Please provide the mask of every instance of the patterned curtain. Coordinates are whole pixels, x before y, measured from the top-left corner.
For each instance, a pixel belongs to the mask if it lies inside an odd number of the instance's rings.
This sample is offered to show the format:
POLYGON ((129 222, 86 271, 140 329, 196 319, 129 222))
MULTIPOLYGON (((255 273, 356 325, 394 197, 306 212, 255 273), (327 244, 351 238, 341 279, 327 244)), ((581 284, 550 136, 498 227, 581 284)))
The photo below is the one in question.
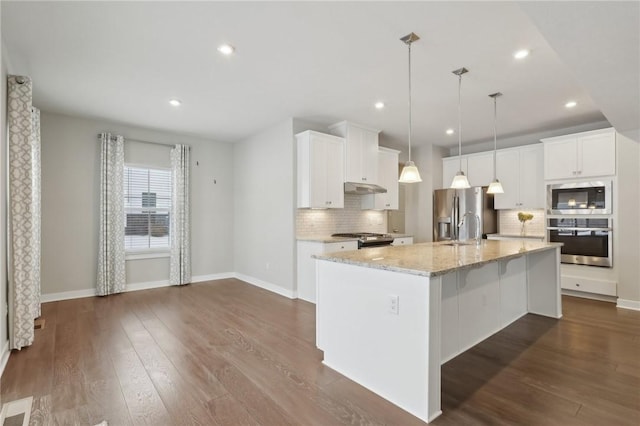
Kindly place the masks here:
POLYGON ((20 349, 33 343, 34 337, 34 319, 40 316, 40 115, 38 110, 32 106, 32 82, 28 77, 10 76, 8 80, 7 111, 9 146, 9 158, 8 255, 8 279, 9 337, 11 349, 20 349))
POLYGON ((171 237, 170 275, 169 275, 170 283, 176 285, 183 285, 191 282, 190 230, 190 206, 189 183, 189 146, 177 144, 171 151, 172 185, 171 237))
POLYGON ((101 172, 100 195, 100 222, 98 260, 97 293, 101 296, 123 292, 125 288, 126 277, 125 272, 124 221, 124 189, 123 185, 124 171, 124 139, 121 135, 113 136, 109 133, 102 133, 100 137, 101 141, 101 172))

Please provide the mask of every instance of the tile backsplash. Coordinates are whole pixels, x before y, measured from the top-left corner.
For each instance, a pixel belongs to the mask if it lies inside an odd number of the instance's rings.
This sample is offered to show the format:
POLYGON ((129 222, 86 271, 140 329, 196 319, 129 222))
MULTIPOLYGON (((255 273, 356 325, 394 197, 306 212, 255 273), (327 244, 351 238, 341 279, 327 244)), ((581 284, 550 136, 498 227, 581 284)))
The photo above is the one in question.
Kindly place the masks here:
POLYGON ((510 235, 519 235, 520 233, 522 224, 518 219, 518 213, 520 212, 533 214, 533 219, 526 222, 525 229, 526 235, 533 236, 545 236, 545 230, 544 209, 533 209, 531 210, 499 210, 498 217, 498 233, 510 235))
POLYGON ((361 210, 361 195, 345 194, 344 205, 344 209, 328 209, 324 210, 308 209, 298 209, 296 217, 296 235, 299 237, 322 236, 330 235, 334 233, 359 232, 387 233, 387 211, 361 210))

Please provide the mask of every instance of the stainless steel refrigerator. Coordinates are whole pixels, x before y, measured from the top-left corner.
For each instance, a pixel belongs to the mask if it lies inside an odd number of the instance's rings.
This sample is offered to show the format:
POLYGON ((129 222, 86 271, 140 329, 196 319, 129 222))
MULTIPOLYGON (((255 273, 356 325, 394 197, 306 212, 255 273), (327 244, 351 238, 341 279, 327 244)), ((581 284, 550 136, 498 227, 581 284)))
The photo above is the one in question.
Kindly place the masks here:
POLYGON ((481 235, 485 238, 489 234, 497 232, 497 213, 494 209, 494 198, 492 194, 487 194, 487 187, 473 187, 466 189, 442 189, 434 191, 433 200, 433 241, 456 240, 464 240, 476 238, 476 214, 479 219, 481 235), (464 224, 459 227, 460 222, 465 213, 471 213, 465 217, 464 224))

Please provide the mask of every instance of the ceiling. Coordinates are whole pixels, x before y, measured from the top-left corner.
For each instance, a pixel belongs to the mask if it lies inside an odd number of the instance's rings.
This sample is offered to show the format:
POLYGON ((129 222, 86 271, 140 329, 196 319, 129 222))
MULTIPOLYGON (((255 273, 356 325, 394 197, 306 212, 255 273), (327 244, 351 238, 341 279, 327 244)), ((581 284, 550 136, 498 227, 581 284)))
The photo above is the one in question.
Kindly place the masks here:
MULTIPOLYGON (((457 77, 450 72, 463 66, 471 70, 462 81, 462 111, 463 145, 493 138, 493 103, 487 95, 500 90, 504 95, 498 101, 499 135, 516 135, 619 119, 632 128, 636 119, 623 116, 638 97, 619 86, 613 95, 605 89, 616 80, 603 65, 592 70, 590 65, 601 61, 585 47, 573 54, 570 45, 580 44, 581 34, 558 31, 558 25, 567 25, 567 19, 549 19, 546 1, 523 7, 515 2, 88 2, 1 2, 2 42, 8 52, 10 72, 31 76, 34 82, 34 104, 45 111, 99 118, 139 126, 201 136, 226 143, 241 140, 291 116, 328 125, 345 119, 383 130, 384 140, 400 146, 406 142, 408 122, 407 47, 398 39, 412 31, 422 38, 412 46, 413 98, 413 143, 419 145, 427 142, 443 146, 457 145, 457 135, 445 135, 446 128, 457 128, 457 77), (237 52, 225 58, 215 50, 222 43, 232 43, 237 52), (562 61, 542 33, 549 35, 549 41, 569 53, 569 61, 562 61), (517 62, 512 54, 523 47, 531 50, 530 56, 517 62), (177 108, 168 104, 172 97, 184 102, 177 108), (571 110, 563 106, 571 99, 579 104, 571 110), (376 111, 373 104, 383 100, 386 108, 376 111)), ((600 38, 599 47, 611 53, 632 84, 639 79, 638 60, 623 54, 637 47, 637 20, 628 25, 610 25, 605 28, 580 28, 589 32, 585 44, 600 38), (607 42, 607 32, 615 33, 624 43, 613 45, 607 42)), ((582 3, 568 2, 562 17, 580 8, 583 18, 601 16, 602 9, 590 10, 582 3)), ((636 2, 626 2, 630 9, 621 9, 622 18, 638 11, 636 2)))

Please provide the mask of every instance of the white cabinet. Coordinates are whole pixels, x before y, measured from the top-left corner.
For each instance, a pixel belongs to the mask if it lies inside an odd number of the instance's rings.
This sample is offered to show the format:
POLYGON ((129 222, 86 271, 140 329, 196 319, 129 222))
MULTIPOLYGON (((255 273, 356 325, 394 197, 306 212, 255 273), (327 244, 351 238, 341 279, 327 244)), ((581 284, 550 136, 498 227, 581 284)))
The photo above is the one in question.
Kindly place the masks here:
POLYGON ((316 303, 316 261, 310 256, 319 254, 354 250, 358 250, 358 242, 355 240, 351 241, 347 241, 331 243, 327 243, 319 241, 297 241, 297 294, 298 298, 314 303, 316 303))
POLYGON ((406 245, 412 245, 413 243, 413 237, 397 237, 399 238, 394 238, 394 240, 392 244, 393 246, 406 245))
POLYGON ((616 175, 615 148, 616 137, 614 128, 604 129, 557 137, 542 139, 544 146, 544 178, 548 180, 571 178, 581 178, 616 175))
POLYGON ((455 175, 459 171, 461 166, 463 171, 467 177, 471 186, 488 186, 493 179, 493 152, 485 152, 481 153, 463 155, 461 161, 458 156, 445 158, 442 160, 443 172, 443 188, 448 188, 451 184, 455 175))
POLYGON ((609 280, 596 279, 573 276, 563 274, 561 277, 561 288, 564 289, 590 293, 600 294, 610 296, 617 296, 617 286, 616 282, 609 280))
POLYGON ((398 173, 399 151, 386 148, 380 147, 378 151, 378 180, 377 184, 387 189, 387 193, 374 194, 362 196, 361 201, 361 205, 362 209, 388 210, 398 210, 399 206, 399 192, 398 173))
POLYGON ((443 188, 449 188, 456 174, 462 166, 462 171, 467 175, 467 159, 464 155, 461 160, 462 164, 460 164, 460 160, 458 156, 452 157, 443 158, 442 161, 443 176, 442 185, 443 188))
POLYGON ((541 144, 535 144, 514 148, 498 150, 496 154, 496 174, 504 189, 504 194, 495 194, 494 201, 494 209, 539 209, 544 207, 543 153, 543 148, 541 144))
POLYGON ((378 137, 379 131, 354 123, 344 121, 336 124, 329 127, 330 133, 345 138, 345 182, 378 184, 378 137))
POLYGON ((297 204, 298 208, 344 208, 344 138, 312 131, 306 131, 296 135, 297 143, 298 197, 297 204))
POLYGON ((493 152, 485 153, 471 154, 467 155, 467 176, 471 187, 472 186, 488 186, 493 179, 493 152))

